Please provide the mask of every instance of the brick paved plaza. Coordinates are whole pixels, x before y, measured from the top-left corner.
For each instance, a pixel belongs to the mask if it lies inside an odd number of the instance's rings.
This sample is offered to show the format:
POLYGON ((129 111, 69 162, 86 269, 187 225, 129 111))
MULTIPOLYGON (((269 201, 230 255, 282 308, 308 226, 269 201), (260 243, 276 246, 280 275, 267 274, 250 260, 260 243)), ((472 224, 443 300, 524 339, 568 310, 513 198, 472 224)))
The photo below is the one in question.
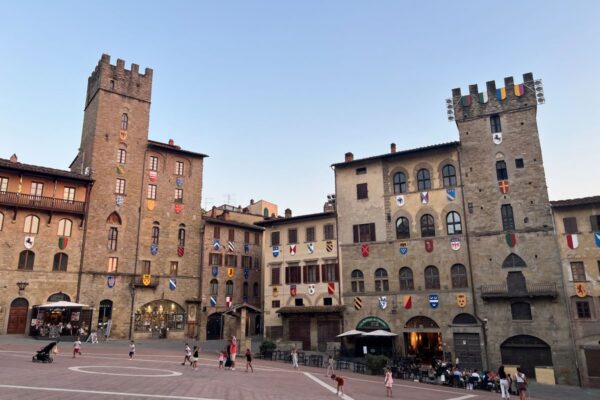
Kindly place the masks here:
MULTIPOLYGON (((137 344, 137 353, 134 360, 127 359, 128 346, 126 341, 95 344, 84 343, 81 357, 72 359, 72 343, 61 343, 59 353, 52 364, 32 363, 31 358, 36 349, 43 347, 48 342, 17 338, 4 337, 0 345, 0 363, 2 370, 0 381, 0 399, 32 399, 36 398, 53 399, 149 399, 153 398, 190 400, 261 399, 293 399, 297 398, 324 399, 335 398, 332 381, 325 377, 325 369, 307 367, 295 372, 287 363, 259 360, 253 361, 255 373, 244 373, 244 361, 233 371, 218 370, 216 354, 202 352, 198 371, 181 365, 183 352, 178 343, 145 341, 137 344)), ((477 391, 468 391, 440 386, 395 380, 394 397, 401 399, 447 400, 488 399, 500 398, 499 394, 477 391)), ((346 399, 375 399, 386 398, 381 377, 354 374, 344 370, 346 399)), ((544 399, 553 398, 552 393, 564 397, 559 387, 537 388, 531 398, 544 399)), ((594 398, 598 393, 587 392, 577 388, 568 388, 571 400, 594 398)))

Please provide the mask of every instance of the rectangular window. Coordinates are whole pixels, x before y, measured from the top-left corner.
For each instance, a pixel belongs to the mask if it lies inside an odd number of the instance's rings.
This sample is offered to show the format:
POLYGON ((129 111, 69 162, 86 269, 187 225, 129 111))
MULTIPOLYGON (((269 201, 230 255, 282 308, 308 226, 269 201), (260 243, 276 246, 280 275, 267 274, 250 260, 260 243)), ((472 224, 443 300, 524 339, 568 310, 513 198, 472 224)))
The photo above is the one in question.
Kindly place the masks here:
POLYGON ((177 203, 183 203, 183 189, 177 188, 175 190, 174 197, 174 201, 177 203))
POLYGON ((254 260, 254 269, 256 270, 260 270, 260 259, 259 257, 255 257, 254 260))
POLYGON ((255 232, 254 235, 254 244, 256 245, 260 245, 260 234, 259 232, 255 232))
POLYGON ((178 262, 174 261, 173 260, 170 264, 170 276, 172 277, 176 277, 178 274, 178 262))
POLYGON ((280 285, 280 267, 272 267, 271 270, 271 285, 280 285))
POLYGON ((288 229, 288 241, 291 245, 292 244, 298 243, 297 236, 297 229, 295 228, 291 229, 288 229))
POLYGON ((573 281, 586 281, 585 267, 583 262, 572 262, 570 263, 571 267, 572 277, 573 281))
POLYGON ((125 149, 118 149, 117 162, 120 164, 126 164, 126 157, 127 153, 125 149))
POLYGON ((0 193, 4 193, 7 192, 8 186, 8 178, 2 177, 0 177, 0 193))
POLYGON ((363 184, 358 184, 356 185, 357 199, 367 199, 368 197, 368 187, 367 183, 361 183, 363 184))
POLYGON ((77 190, 73 187, 64 187, 63 199, 67 202, 71 203, 74 201, 75 197, 75 190, 77 190))
POLYGON ((153 226, 152 229, 152 244, 157 245, 158 247, 159 242, 159 238, 160 230, 158 226, 153 226))
POLYGON ((115 193, 118 194, 124 194, 125 192, 125 179, 123 179, 117 178, 116 181, 115 193))
POLYGON ((118 269, 118 258, 116 257, 109 257, 108 259, 107 272, 110 273, 116 273, 118 269))
POLYGON ((334 229, 334 225, 332 224, 326 224, 324 227, 324 239, 327 240, 332 240, 335 238, 334 229))
POLYGON ((31 189, 30 194, 34 196, 41 197, 43 193, 43 190, 44 184, 39 182, 32 182, 31 185, 31 189))
POLYGON ((331 306, 332 304, 332 298, 330 297, 325 297, 327 298, 323 298, 323 304, 326 306, 331 306))
POLYGON ((210 253, 209 258, 210 256, 209 261, 211 266, 218 266, 222 265, 222 254, 216 253, 210 253))
POLYGON ((280 308, 280 300, 273 300, 272 303, 272 308, 280 308))
POLYGON ((515 167, 519 169, 524 168, 524 160, 521 158, 517 158, 519 159, 515 159, 515 167))
POLYGON ((175 166, 175 175, 182 176, 184 175, 184 163, 180 161, 176 161, 175 166))
POLYGON ((286 280, 285 284, 300 284, 301 282, 301 269, 299 265, 290 265, 286 267, 286 274, 285 278, 286 280))
POLYGON ((510 204, 506 204, 501 206, 501 213, 503 228, 504 231, 514 230, 515 226, 512 207, 510 204))
POLYGON ((314 227, 309 227, 307 228, 306 229, 306 242, 313 242, 316 240, 315 229, 314 227))
POLYGON ((493 115, 491 116, 490 117, 491 129, 491 133, 499 133, 502 131, 501 127, 500 116, 498 115, 493 115))
POLYGON ((241 256, 241 261, 242 265, 240 265, 244 268, 252 268, 252 257, 250 256, 241 256))
POLYGON ((108 249, 111 251, 116 251, 117 249, 118 235, 118 231, 116 227, 112 227, 109 229, 108 240, 108 249))
POLYGON ((235 242, 235 230, 233 229, 228 229, 228 240, 233 242, 234 240, 235 242))
POLYGON ((278 232, 271 232, 271 246, 276 246, 280 245, 280 232, 276 231, 278 232))
POLYGON ((593 232, 597 232, 600 231, 600 215, 591 215, 590 218, 591 229, 593 232))
POLYGON ((590 306, 588 301, 576 301, 577 316, 581 319, 590 319, 591 317, 591 313, 590 306))
POLYGON ((362 175, 367 173, 367 168, 365 167, 361 167, 356 169, 356 175, 362 175))
POLYGON ((301 298, 295 298, 295 306, 304 306, 303 301, 303 299, 301 298))
POLYGON ((578 233, 577 221, 576 217, 566 217, 568 218, 563 218, 564 229, 566 234, 573 234, 578 233))
POLYGON ((244 233, 244 242, 245 244, 249 244, 250 242, 250 232, 246 231, 244 233))
POLYGON ((339 281, 339 267, 337 263, 328 263, 322 265, 322 281, 325 282, 335 282, 339 281))
POLYGON ((149 161, 149 170, 154 171, 158 171, 158 157, 154 156, 150 156, 149 161))
POLYGON ((213 238, 216 239, 220 239, 220 227, 218 226, 214 226, 214 231, 213 238))
POLYGON ((157 185, 149 184, 148 186, 147 195, 147 199, 150 199, 155 200, 156 198, 157 185))
POLYGON ((304 266, 305 273, 304 280, 305 283, 317 283, 320 281, 319 272, 319 266, 317 265, 308 265, 304 266))
POLYGON ((353 235, 354 243, 359 243, 372 241, 376 241, 375 234, 375 223, 370 223, 366 224, 353 225, 353 235))
POLYGON ((238 256, 229 254, 227 255, 226 256, 226 265, 229 267, 236 267, 237 265, 237 257, 238 256))
POLYGON ((147 260, 143 260, 142 263, 142 274, 145 275, 150 275, 151 271, 151 262, 147 260))

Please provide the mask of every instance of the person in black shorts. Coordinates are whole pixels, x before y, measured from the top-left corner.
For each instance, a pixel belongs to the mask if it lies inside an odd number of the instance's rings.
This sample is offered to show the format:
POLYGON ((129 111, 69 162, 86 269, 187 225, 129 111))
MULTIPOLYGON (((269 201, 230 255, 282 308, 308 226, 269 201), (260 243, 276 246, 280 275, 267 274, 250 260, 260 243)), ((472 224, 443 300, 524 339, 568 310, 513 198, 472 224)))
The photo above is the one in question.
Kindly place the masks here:
POLYGON ((246 358, 246 371, 244 372, 248 372, 248 368, 250 368, 251 372, 253 372, 252 361, 252 354, 250 351, 250 349, 247 349, 245 354, 246 358))

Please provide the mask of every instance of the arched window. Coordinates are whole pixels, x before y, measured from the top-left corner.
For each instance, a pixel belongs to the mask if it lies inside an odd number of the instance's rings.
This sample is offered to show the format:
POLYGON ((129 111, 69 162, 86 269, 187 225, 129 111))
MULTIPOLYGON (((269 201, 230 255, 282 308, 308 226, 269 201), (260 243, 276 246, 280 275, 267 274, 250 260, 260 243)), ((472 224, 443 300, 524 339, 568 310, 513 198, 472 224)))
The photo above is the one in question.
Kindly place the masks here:
POLYGON ((256 281, 253 285, 253 297, 255 298, 259 298, 260 296, 259 283, 257 282, 256 281))
POLYGON ((2 230, 3 226, 3 224, 4 214, 0 212, 0 231, 2 230))
POLYGON ((375 291, 381 292, 384 291, 389 291, 388 275, 386 270, 382 268, 378 268, 375 272, 375 291))
POLYGON ((106 223, 108 224, 117 225, 121 225, 122 222, 121 219, 120 215, 115 211, 116 212, 112 212, 107 218, 106 223))
POLYGON ((507 171, 506 162, 502 160, 496 162, 497 181, 498 180, 499 181, 508 179, 508 175, 507 171))
POLYGON ((156 225, 152 227, 152 244, 158 246, 159 242, 160 230, 159 225, 158 227, 156 222, 155 224, 156 225))
POLYGON ((399 217, 396 221, 396 235, 397 239, 403 239, 410 238, 410 234, 409 223, 408 219, 404 217, 399 217))
POLYGON ((516 302, 511 304, 511 314, 513 320, 532 320, 531 307, 529 303, 525 302, 516 302))
POLYGON ((398 172, 393 176, 394 192, 396 194, 404 193, 407 191, 406 184, 406 177, 404 173, 402 172, 398 172))
POLYGON ((216 279, 212 279, 210 282, 210 294, 213 295, 218 295, 218 280, 216 279))
POLYGON ((452 288, 467 288, 468 286, 467 272, 465 266, 461 264, 456 264, 451 267, 451 272, 452 288))
POLYGON ((419 191, 423 191, 431 189, 431 187, 430 172, 426 169, 420 169, 417 174, 417 178, 418 188, 419 191))
POLYGON ((128 117, 127 113, 123 113, 121 119, 121 130, 127 130, 128 128, 128 117))
POLYGON ((25 218, 24 225, 24 233, 37 234, 39 230, 39 217, 38 217, 34 215, 29 215, 25 218))
POLYGON ((425 280, 425 288, 428 289, 440 289, 440 281, 438 268, 434 266, 430 266, 426 267, 424 272, 425 280))
POLYGON ((400 286, 400 290, 414 290, 413 272, 412 271, 409 267, 402 267, 399 272, 400 286))
POLYGON ((477 321, 475 317, 473 315, 466 313, 462 313, 455 316, 452 322, 453 325, 477 325, 477 321))
POLYGON ((68 219, 61 219, 59 222, 57 235, 59 236, 70 237, 72 233, 72 221, 68 219))
POLYGON ((108 249, 112 251, 116 251, 117 250, 118 238, 118 229, 115 227, 111 227, 110 229, 109 227, 108 238, 108 246, 107 244, 108 249))
POLYGON ((186 234, 185 229, 185 224, 181 224, 179 225, 178 236, 178 246, 183 247, 185 246, 185 238, 186 234))
POLYGON ((64 253, 60 252, 62 253, 56 253, 54 257, 53 266, 53 271, 59 271, 63 272, 67 270, 68 259, 68 255, 64 253))
POLYGON ((447 214, 446 220, 447 224, 447 231, 448 235, 461 234, 462 232, 461 218, 459 213, 454 211, 452 211, 447 214))
POLYGON ((426 214, 421 217, 420 221, 421 227, 421 236, 424 237, 431 237, 435 236, 435 230, 434 219, 431 215, 427 214, 426 214))
POLYGON ((32 270, 33 268, 34 263, 35 259, 35 255, 32 251, 28 250, 25 250, 20 253, 19 258, 18 265, 18 269, 28 270, 32 270))
POLYGON ((364 275, 362 271, 357 269, 351 272, 351 286, 352 292, 356 293, 360 292, 364 292, 364 275))
POLYGON ((243 285, 243 298, 246 299, 248 298, 249 294, 249 287, 248 282, 244 282, 243 285))
MULTIPOLYGON (((126 149, 120 148, 118 149, 117 158, 117 163, 120 164, 126 164, 127 154, 127 153, 126 149)), ((122 171, 119 169, 117 169, 117 172, 122 171)))
POLYGON ((503 260, 502 268, 522 268, 527 267, 526 263, 525 262, 522 258, 517 255, 513 253, 511 253, 506 257, 504 261, 503 260))
POLYGON ((108 321, 112 319, 112 311, 113 303, 111 300, 105 299, 101 301, 100 300, 98 318, 98 323, 99 327, 105 328, 105 325, 108 321))
POLYGON ((457 186, 456 173, 455 167, 450 164, 448 164, 443 167, 442 171, 443 179, 443 186, 446 187, 453 187, 457 186))
POLYGON ((49 296, 47 300, 48 302, 52 302, 65 301, 70 302, 71 300, 70 296, 62 292, 57 292, 59 293, 55 293, 49 296))
POLYGON ((231 295, 233 295, 233 290, 234 286, 233 281, 229 280, 226 283, 226 294, 230 296, 231 295))

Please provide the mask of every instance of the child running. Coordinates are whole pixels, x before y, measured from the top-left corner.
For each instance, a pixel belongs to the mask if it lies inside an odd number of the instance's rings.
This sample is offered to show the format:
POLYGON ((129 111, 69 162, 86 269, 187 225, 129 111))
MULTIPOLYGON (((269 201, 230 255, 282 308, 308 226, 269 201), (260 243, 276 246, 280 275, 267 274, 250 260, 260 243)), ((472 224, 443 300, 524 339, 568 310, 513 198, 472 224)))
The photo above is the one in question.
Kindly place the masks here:
POLYGON ((225 351, 221 351, 220 353, 219 351, 219 359, 218 357, 219 363, 219 369, 223 369, 224 368, 224 364, 226 357, 226 353, 225 351))
POLYGON ((387 367, 386 370, 384 384, 385 382, 386 392, 386 397, 392 397, 392 391, 393 381, 392 372, 390 367, 387 367))
POLYGON ((135 344, 133 340, 130 342, 129 349, 129 359, 132 360, 135 354, 135 344))
POLYGON ((73 358, 77 357, 76 356, 76 354, 82 355, 81 350, 81 346, 82 342, 81 342, 79 337, 76 337, 76 340, 74 341, 73 348, 73 358))
POLYGON ((192 359, 192 367, 194 370, 198 369, 199 350, 198 346, 194 346, 193 354, 192 359))
POLYGON ((250 368, 252 373, 253 373, 252 360, 252 354, 250 351, 250 349, 247 349, 245 354, 246 358, 246 368, 245 372, 248 372, 248 368, 250 368))
POLYGON ((185 365, 188 360, 191 366, 192 364, 192 362, 191 357, 192 353, 190 348, 188 344, 186 342, 185 349, 185 355, 184 360, 181 365, 185 365))
POLYGON ((344 378, 340 376, 336 376, 335 374, 332 374, 331 377, 332 380, 336 381, 337 385, 337 390, 336 394, 341 396, 342 397, 344 396, 343 389, 344 382, 344 378))

